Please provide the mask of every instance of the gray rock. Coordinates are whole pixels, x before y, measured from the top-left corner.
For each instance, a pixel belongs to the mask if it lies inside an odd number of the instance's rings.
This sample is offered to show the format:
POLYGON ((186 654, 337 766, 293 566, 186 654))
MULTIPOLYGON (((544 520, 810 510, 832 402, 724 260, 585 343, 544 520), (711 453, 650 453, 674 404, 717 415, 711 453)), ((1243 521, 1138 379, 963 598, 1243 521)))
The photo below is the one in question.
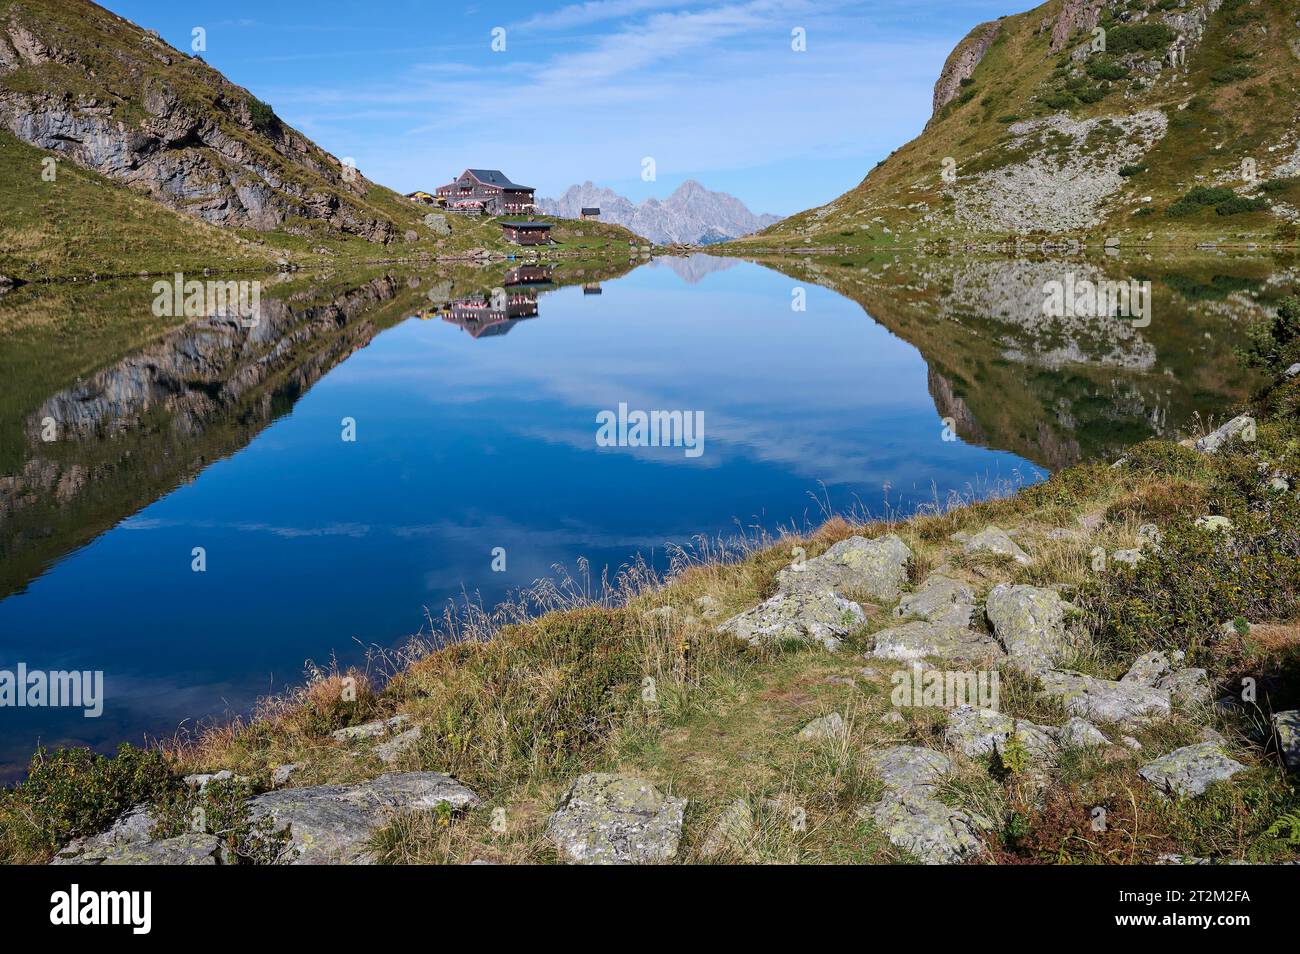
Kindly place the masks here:
POLYGON ((1102 679, 1062 670, 1047 670, 1037 673, 1045 694, 1063 699, 1068 714, 1092 721, 1128 724, 1169 717, 1171 711, 1171 700, 1168 691, 1136 684, 1102 679))
POLYGON ((628 864, 666 862, 674 859, 678 850, 686 799, 665 796, 648 781, 610 773, 589 773, 575 780, 548 822, 546 833, 566 861, 584 864, 628 864))
POLYGON ((1209 434, 1196 441, 1194 446, 1197 451, 1208 454, 1216 454, 1226 442, 1232 438, 1244 433, 1248 433, 1254 429, 1255 423, 1254 419, 1248 415, 1241 415, 1230 420, 1209 434))
POLYGON ((236 776, 231 770, 222 770, 215 773, 205 774, 194 774, 183 777, 183 782, 192 788, 197 788, 200 793, 204 792, 211 782, 220 782, 233 780, 241 782, 248 782, 247 778, 243 776, 236 776))
POLYGON ((701 855, 711 858, 726 852, 739 853, 744 851, 754 834, 754 815, 751 807, 746 799, 737 799, 722 812, 701 845, 701 855))
POLYGON ((803 727, 798 734, 800 739, 811 740, 817 740, 838 737, 845 732, 845 723, 839 712, 834 712, 813 720, 803 727))
POLYGON ((102 832, 72 840, 58 851, 54 863, 80 863, 72 860, 80 856, 104 858, 110 852, 124 845, 149 841, 153 829, 157 823, 157 818, 146 805, 140 804, 130 809, 117 818, 109 828, 102 832))
POLYGON ((1121 736, 1121 743, 1126 747, 1136 752, 1139 752, 1143 750, 1142 744, 1135 738, 1128 735, 1121 736))
POLYGON ((1170 672, 1172 667, 1170 661, 1162 651, 1151 651, 1138 657, 1125 675, 1119 681, 1127 683, 1135 683, 1143 686, 1154 687, 1162 676, 1170 672))
POLYGON ((1272 722, 1279 753, 1287 771, 1291 773, 1300 773, 1300 710, 1288 710, 1274 714, 1272 722))
POLYGON ((904 594, 893 613, 898 618, 915 617, 925 621, 945 623, 963 627, 970 627, 974 613, 976 597, 974 591, 962 581, 935 574, 914 592, 904 594))
POLYGON ((294 864, 364 863, 373 862, 369 841, 374 832, 397 813, 436 809, 442 802, 457 810, 478 805, 479 799, 473 792, 451 777, 435 772, 388 773, 357 785, 327 785, 281 789, 257 796, 247 803, 252 820, 267 819, 277 831, 288 826, 289 842, 284 860, 294 864))
POLYGON ((778 593, 758 606, 732 617, 717 628, 719 632, 731 634, 752 644, 761 644, 793 641, 818 643, 831 650, 838 649, 843 637, 866 622, 866 617, 859 605, 828 592, 778 593))
POLYGON ((300 766, 294 762, 277 766, 272 770, 271 779, 274 786, 282 786, 286 784, 295 773, 299 770, 300 766))
POLYGON ((421 736, 421 726, 416 726, 374 746, 371 752, 385 764, 389 765, 395 762, 418 742, 421 736))
POLYGON ((876 658, 909 661, 928 657, 957 662, 981 662, 1003 656, 1002 648, 991 637, 967 628, 950 624, 914 621, 878 632, 874 636, 875 643, 871 655, 876 658))
POLYGON ((451 234, 452 230, 446 216, 441 214, 429 213, 422 220, 424 225, 436 236, 441 237, 445 237, 451 234))
POLYGON ((386 735, 399 729, 409 720, 409 715, 399 714, 387 719, 374 721, 359 725, 342 728, 331 733, 333 739, 344 742, 353 740, 373 738, 386 735))
POLYGON ((915 746, 902 745, 893 747, 869 754, 868 758, 886 789, 900 795, 917 796, 928 796, 937 781, 952 770, 952 762, 948 757, 934 750, 915 746))
POLYGON ((1228 779, 1246 767, 1229 757, 1219 742, 1201 742, 1180 748, 1142 767, 1138 774, 1165 793, 1182 797, 1194 797, 1203 794, 1211 783, 1228 779))
POLYGON ((1287 379, 1295 378, 1295 377, 1300 376, 1300 362, 1298 362, 1293 364, 1285 370, 1284 374, 1287 379))
POLYGON ((1058 744, 1063 748, 1081 748, 1104 747, 1112 744, 1098 728, 1086 720, 1077 717, 1073 717, 1055 731, 1058 744))
POLYGON ((970 555, 985 553, 1009 557, 1019 564, 1028 565, 1033 561, 1025 551, 1016 544, 1004 530, 990 525, 970 539, 963 548, 963 553, 970 555))
POLYGON ((877 803, 870 814, 872 820, 892 844, 908 852, 924 864, 933 865, 959 863, 982 852, 979 831, 990 827, 986 821, 930 798, 900 798, 887 796, 877 803))
POLYGON ((1007 739, 1013 732, 1033 758, 1041 763, 1055 760, 1057 747, 1052 737, 1053 729, 1022 719, 1015 719, 990 709, 978 709, 964 704, 950 711, 945 732, 945 740, 949 745, 968 756, 973 757, 1002 752, 1007 739))
POLYGON ((1183 708, 1189 708, 1210 704, 1212 696, 1211 689, 1206 670, 1199 668, 1185 668, 1162 677, 1156 684, 1156 688, 1169 692, 1173 703, 1183 708))
POLYGON ((781 592, 800 593, 827 591, 841 595, 851 591, 864 593, 876 600, 896 600, 907 580, 907 564, 913 557, 912 552, 898 536, 890 534, 880 538, 869 540, 858 535, 835 543, 821 556, 804 561, 802 568, 788 567, 778 573, 778 588, 781 592))
POLYGON ((1136 567, 1143 558, 1142 550, 1134 548, 1135 549, 1123 549, 1115 551, 1112 555, 1112 561, 1125 564, 1132 567, 1136 567))
POLYGON ((57 856, 50 864, 64 865, 214 865, 227 863, 225 848, 220 838, 210 834, 189 832, 175 837, 154 841, 132 841, 108 846, 102 850, 86 852, 74 857, 57 856))
POLYGON ((999 584, 989 592, 986 602, 986 614, 998 638, 1013 661, 1029 671, 1049 667, 1063 660, 1070 647, 1066 626, 1067 605, 1054 590, 1034 586, 999 584))

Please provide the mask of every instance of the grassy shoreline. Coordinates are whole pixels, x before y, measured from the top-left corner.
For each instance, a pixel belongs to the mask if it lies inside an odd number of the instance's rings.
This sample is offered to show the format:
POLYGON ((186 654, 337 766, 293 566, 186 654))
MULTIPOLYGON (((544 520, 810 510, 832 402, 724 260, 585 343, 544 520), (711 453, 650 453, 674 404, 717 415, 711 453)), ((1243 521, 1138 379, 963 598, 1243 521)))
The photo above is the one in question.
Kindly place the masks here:
MULTIPOLYGON (((1056 588, 1077 607, 1075 653, 1067 668, 1101 678, 1118 678, 1141 652, 1178 650, 1227 695, 1246 678, 1262 688, 1248 705, 1177 708, 1170 718, 1135 728, 1101 724, 1117 743, 1104 750, 1068 750, 1046 780, 988 758, 962 758, 937 798, 991 820, 982 858, 993 863, 1149 863, 1167 854, 1271 862, 1300 859, 1300 788, 1283 769, 1267 726, 1270 714, 1300 703, 1300 376, 1286 373, 1300 357, 1300 300, 1289 299, 1271 326, 1257 329, 1249 356, 1271 380, 1248 409, 1258 421, 1254 440, 1232 439, 1214 454, 1162 439, 1135 445, 1118 462, 1074 464, 1038 484, 978 502, 952 500, 907 518, 867 522, 834 516, 816 530, 727 541, 703 541, 676 551, 666 580, 638 563, 594 587, 585 579, 546 583, 490 611, 479 608, 443 620, 444 644, 424 639, 374 661, 370 671, 316 672, 297 691, 265 702, 253 716, 108 759, 77 750, 36 753, 28 781, 0 794, 0 861, 40 864, 69 839, 99 830, 140 801, 155 805, 161 832, 176 831, 197 805, 222 821, 220 830, 241 862, 269 860, 241 806, 248 795, 277 787, 359 782, 393 770, 445 771, 478 792, 484 803, 464 813, 400 813, 374 835, 374 849, 384 862, 556 862, 544 826, 567 785, 583 771, 633 774, 688 800, 680 858, 687 862, 891 863, 910 860, 859 810, 882 791, 869 754, 899 743, 944 748, 945 709, 891 703, 891 662, 863 658, 876 633, 897 623, 891 603, 851 593, 868 613, 837 653, 808 643, 754 646, 718 632, 717 624, 769 597, 795 546, 812 559, 847 537, 897 534, 911 549, 908 590, 940 568, 982 595, 998 582, 1056 588), (1215 732, 1246 769, 1195 799, 1169 799, 1136 775, 1150 758, 1207 737, 1215 732), (414 744, 383 761, 374 740, 337 739, 336 730, 398 715, 420 731, 414 744), (1033 557, 1028 564, 963 550, 962 540, 992 524, 1005 529, 1033 557), (753 832, 718 851, 709 836, 738 800, 753 810, 753 832), (814 744, 800 738, 799 727, 832 711, 843 716, 844 733, 814 744), (198 793, 180 781, 185 774, 223 770, 239 778, 198 793), (1110 815, 1105 832, 1089 827, 1090 812, 1100 803, 1110 815), (1229 534, 1196 525, 1207 514, 1229 519, 1229 534), (1145 546, 1134 567, 1108 557, 1145 546), (800 829, 788 824, 792 805, 808 820, 800 829), (1163 542, 1153 548, 1142 542, 1153 524, 1163 542), (297 766, 288 782, 276 777, 285 764, 297 766)), ((1056 725, 1066 717, 1060 701, 1039 694, 1033 677, 1005 670, 1000 712, 1056 725)))

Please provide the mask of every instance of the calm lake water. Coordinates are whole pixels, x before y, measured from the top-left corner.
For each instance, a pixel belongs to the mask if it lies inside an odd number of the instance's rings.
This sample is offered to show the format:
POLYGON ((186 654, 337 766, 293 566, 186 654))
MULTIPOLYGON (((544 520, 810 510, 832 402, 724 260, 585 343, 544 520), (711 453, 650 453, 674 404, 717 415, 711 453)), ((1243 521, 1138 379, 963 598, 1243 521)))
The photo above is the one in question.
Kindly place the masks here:
MULTIPOLYGON (((68 709, 0 708, 0 773, 15 778, 35 745, 90 744, 101 750, 249 708, 258 697, 301 681, 305 662, 354 664, 369 646, 397 646, 462 593, 477 594, 488 604, 581 558, 614 571, 639 554, 663 568, 666 544, 705 534, 818 523, 822 506, 877 514, 1042 479, 1051 469, 1157 434, 1176 433, 1195 414, 1215 414, 1245 393, 1245 379, 1231 358, 1232 330, 1272 293, 1267 263, 1223 288, 1213 267, 1175 281, 1157 274, 1156 319, 1148 330, 1084 322, 1044 325, 1033 291, 1042 264, 937 264, 800 262, 781 267, 700 256, 607 268, 369 275, 354 279, 295 276, 265 291, 265 320, 252 332, 204 319, 159 335, 138 330, 148 288, 95 291, 100 327, 130 315, 131 347, 113 346, 114 336, 45 345, 38 327, 9 339, 0 469, 0 669, 104 671, 105 709, 98 719, 68 709), (702 414, 702 448, 600 446, 597 415, 620 407, 702 414), (40 438, 45 420, 57 421, 57 440, 40 438)), ((33 309, 44 292, 26 290, 0 309, 33 309)), ((81 299, 52 305, 68 310, 88 307, 81 299)))

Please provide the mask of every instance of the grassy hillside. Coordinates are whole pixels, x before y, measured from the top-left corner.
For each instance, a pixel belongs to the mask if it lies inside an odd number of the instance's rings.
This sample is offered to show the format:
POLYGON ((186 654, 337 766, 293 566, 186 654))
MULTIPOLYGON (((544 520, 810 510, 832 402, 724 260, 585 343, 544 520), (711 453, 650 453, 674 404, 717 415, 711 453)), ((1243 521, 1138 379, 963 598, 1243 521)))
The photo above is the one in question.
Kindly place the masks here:
POLYGON ((794 216, 737 244, 778 249, 817 245, 862 246, 952 238, 981 241, 1054 237, 1096 242, 1113 235, 1126 243, 1269 242, 1295 244, 1300 237, 1300 139, 1297 134, 1300 68, 1300 4, 1290 0, 1104 0, 1097 26, 1106 32, 1106 52, 1090 50, 1093 31, 1078 25, 1054 51, 1053 33, 1078 20, 1080 0, 1053 0, 1029 12, 1000 19, 992 43, 968 75, 952 73, 956 59, 990 24, 974 30, 943 74, 955 96, 939 108, 920 136, 896 150, 851 191, 824 206, 794 216), (1254 160, 1255 176, 1247 178, 1244 160, 1254 160), (1171 63, 1178 48, 1185 48, 1185 62, 1171 63))
MULTIPOLYGON (((372 181, 317 146, 275 114, 274 108, 204 63, 201 57, 173 48, 156 35, 86 0, 0 0, 0 194, 5 208, 0 273, 28 281, 84 275, 171 271, 177 267, 225 269, 267 266, 282 258, 301 266, 346 259, 365 260, 464 256, 481 250, 510 253, 496 222, 452 217, 426 220, 432 210, 372 181), (41 176, 55 160, 53 181, 41 176)), ((637 237, 621 227, 596 223, 565 223, 554 232, 562 247, 622 254, 637 237)))

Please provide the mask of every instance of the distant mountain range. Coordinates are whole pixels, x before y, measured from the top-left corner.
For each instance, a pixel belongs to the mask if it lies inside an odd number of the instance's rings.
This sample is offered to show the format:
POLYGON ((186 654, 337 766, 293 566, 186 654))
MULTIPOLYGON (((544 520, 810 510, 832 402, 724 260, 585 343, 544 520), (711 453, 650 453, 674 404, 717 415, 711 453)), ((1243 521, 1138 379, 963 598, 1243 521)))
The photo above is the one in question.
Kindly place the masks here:
POLYGON ((600 221, 621 225, 658 244, 682 243, 713 244, 753 233, 781 221, 781 216, 767 214, 755 215, 738 199, 726 193, 710 191, 694 180, 686 180, 665 200, 651 198, 637 204, 610 189, 598 187, 589 181, 569 188, 557 199, 537 198, 538 210, 546 214, 577 219, 583 207, 600 207, 600 221))

